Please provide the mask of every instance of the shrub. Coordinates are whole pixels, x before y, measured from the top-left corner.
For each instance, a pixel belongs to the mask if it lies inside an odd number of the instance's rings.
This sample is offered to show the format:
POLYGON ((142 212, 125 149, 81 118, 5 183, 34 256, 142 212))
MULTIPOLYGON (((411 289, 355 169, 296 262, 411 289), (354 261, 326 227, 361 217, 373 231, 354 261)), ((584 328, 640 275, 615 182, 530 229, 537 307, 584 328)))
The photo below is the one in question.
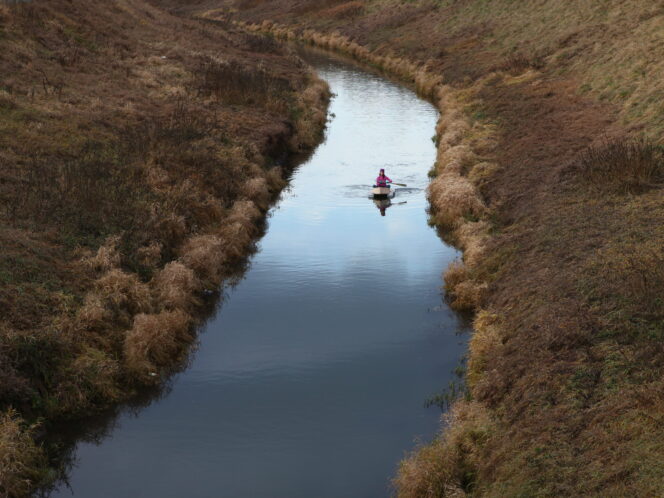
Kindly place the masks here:
POLYGON ((451 301, 451 307, 456 310, 461 311, 471 311, 477 308, 485 297, 488 286, 484 283, 476 281, 471 278, 465 265, 460 262, 455 262, 450 265, 444 274, 445 286, 448 296, 451 301))
POLYGON ((492 358, 497 356, 498 349, 502 344, 497 321, 497 316, 486 311, 480 311, 475 318, 473 324, 474 331, 472 334, 469 345, 470 350, 466 380, 471 391, 481 382, 492 358))
POLYGON ((437 225, 446 228, 456 228, 465 220, 475 221, 482 217, 486 211, 485 207, 477 195, 475 188, 469 180, 455 173, 445 173, 440 175, 431 182, 428 191, 429 198, 431 203, 433 216, 437 225))
POLYGON ((255 177, 248 180, 243 187, 243 194, 250 199, 262 210, 267 210, 270 204, 271 198, 270 191, 266 179, 262 177, 255 177))
POLYGON ((509 56, 505 59, 503 63, 496 67, 495 69, 509 72, 513 74, 518 74, 529 69, 541 70, 545 65, 544 57, 538 56, 528 57, 523 54, 516 53, 509 56))

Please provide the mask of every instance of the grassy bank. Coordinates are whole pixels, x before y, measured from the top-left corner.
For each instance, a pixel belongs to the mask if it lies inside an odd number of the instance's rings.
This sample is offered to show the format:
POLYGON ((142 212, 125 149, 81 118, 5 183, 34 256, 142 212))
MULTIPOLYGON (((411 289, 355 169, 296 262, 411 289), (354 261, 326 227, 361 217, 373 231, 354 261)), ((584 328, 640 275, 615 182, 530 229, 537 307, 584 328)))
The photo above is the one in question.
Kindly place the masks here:
POLYGON ((272 40, 238 31, 232 27, 178 18, 143 0, 95 1, 41 0, 0 5, 0 496, 21 496, 53 477, 45 454, 32 437, 48 429, 49 421, 85 415, 131 397, 141 386, 158 384, 186 361, 206 294, 214 292, 250 252, 267 209, 286 183, 281 165, 286 155, 312 148, 320 138, 326 120, 327 88, 300 60, 272 40))
POLYGON ((662 50, 657 41, 664 31, 664 12, 650 1, 551 2, 341 1, 252 1, 221 2, 203 0, 178 7, 210 17, 236 19, 281 37, 304 39, 321 46, 336 49, 411 81, 439 103, 442 114, 437 133, 439 153, 430 190, 432 217, 464 250, 464 258, 445 272, 446 287, 453 306, 477 311, 466 373, 467 395, 455 403, 439 438, 404 461, 395 483, 400 496, 641 496, 660 495, 664 487, 664 469, 660 464, 664 437, 659 421, 663 397, 664 272, 664 161, 660 140, 662 129, 662 50))

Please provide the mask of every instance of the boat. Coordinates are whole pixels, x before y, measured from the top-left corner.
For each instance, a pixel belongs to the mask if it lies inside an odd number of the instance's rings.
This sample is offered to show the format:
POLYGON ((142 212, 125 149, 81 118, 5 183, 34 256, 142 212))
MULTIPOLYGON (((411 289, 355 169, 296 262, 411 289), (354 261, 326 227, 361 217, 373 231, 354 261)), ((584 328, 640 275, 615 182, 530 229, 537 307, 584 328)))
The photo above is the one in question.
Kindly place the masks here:
POLYGON ((390 198, 394 196, 394 191, 389 187, 382 187, 374 186, 371 192, 374 199, 379 199, 390 198))

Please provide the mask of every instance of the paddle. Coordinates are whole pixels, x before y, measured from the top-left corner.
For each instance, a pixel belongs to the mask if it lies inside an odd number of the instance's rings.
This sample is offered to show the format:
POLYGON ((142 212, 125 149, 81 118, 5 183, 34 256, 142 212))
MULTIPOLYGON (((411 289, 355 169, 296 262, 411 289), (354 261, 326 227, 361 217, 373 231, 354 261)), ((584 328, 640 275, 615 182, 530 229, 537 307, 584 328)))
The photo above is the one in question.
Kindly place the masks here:
POLYGON ((392 185, 402 186, 403 187, 407 187, 407 185, 405 184, 392 182, 392 185))

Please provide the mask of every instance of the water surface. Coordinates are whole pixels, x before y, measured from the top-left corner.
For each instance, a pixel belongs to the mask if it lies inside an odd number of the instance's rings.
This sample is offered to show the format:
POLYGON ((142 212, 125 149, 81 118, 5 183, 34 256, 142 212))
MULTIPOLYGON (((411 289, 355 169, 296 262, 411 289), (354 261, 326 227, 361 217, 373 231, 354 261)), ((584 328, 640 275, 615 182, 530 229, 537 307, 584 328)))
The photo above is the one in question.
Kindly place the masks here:
POLYGON ((98 442, 79 442, 76 452, 77 464, 69 476, 69 487, 63 485, 52 496, 161 498, 228 497, 378 497, 390 495, 389 481, 403 455, 414 447, 416 439, 430 441, 439 425, 440 410, 423 407, 423 401, 447 384, 466 346, 458 317, 442 303, 440 273, 458 253, 444 244, 427 224, 425 190, 436 150, 431 140, 437 117, 436 109, 409 90, 343 62, 318 55, 311 60, 336 95, 330 107, 333 117, 324 143, 294 173, 291 186, 271 213, 268 230, 245 278, 231 291, 216 316, 207 324, 191 367, 174 379, 171 393, 136 413, 126 411, 117 418, 109 436, 98 442), (382 167, 393 180, 409 186, 398 190, 390 206, 378 206, 368 197, 369 187, 382 167))

